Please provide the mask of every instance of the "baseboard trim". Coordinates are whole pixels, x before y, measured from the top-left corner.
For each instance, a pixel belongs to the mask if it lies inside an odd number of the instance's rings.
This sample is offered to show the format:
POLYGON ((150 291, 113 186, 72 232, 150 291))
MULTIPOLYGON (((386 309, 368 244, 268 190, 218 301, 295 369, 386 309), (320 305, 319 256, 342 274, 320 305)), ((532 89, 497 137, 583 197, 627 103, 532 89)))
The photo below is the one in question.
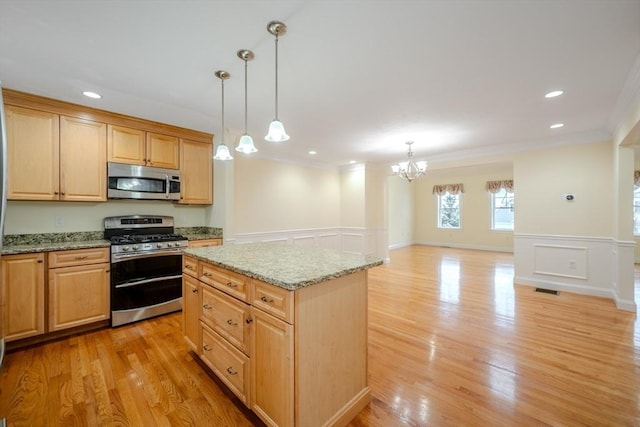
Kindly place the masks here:
POLYGON ((514 276, 514 284, 533 287, 537 287, 559 291, 568 292, 578 294, 593 296, 610 299, 615 302, 617 299, 613 291, 606 289, 601 289, 585 286, 569 284, 555 281, 534 279, 532 278, 520 276, 514 276))
POLYGON ((482 245, 465 244, 448 242, 424 241, 418 241, 413 243, 414 244, 426 246, 447 247, 459 249, 466 249, 498 252, 513 253, 514 251, 513 247, 486 246, 482 245))

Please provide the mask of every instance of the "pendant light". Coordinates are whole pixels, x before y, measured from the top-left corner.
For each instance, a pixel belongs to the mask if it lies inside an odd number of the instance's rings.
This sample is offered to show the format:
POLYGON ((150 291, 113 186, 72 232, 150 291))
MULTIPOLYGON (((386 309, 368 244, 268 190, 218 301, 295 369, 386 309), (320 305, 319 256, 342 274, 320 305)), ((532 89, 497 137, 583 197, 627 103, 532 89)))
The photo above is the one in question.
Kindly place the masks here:
POLYGON ((278 39, 278 35, 286 33, 287 28, 284 23, 277 21, 272 21, 266 26, 269 33, 275 36, 275 119, 270 124, 268 133, 265 137, 265 140, 272 142, 279 142, 286 141, 290 138, 286 133, 283 123, 278 118, 278 39))
POLYGON ((214 73, 221 81, 221 94, 222 92, 221 101, 221 108, 222 126, 221 128, 222 142, 218 145, 214 159, 224 161, 234 159, 231 155, 227 146, 224 141, 225 130, 224 123, 224 81, 230 77, 230 74, 225 71, 219 70, 214 73))
POLYGON ((244 119, 244 134, 242 135, 236 148, 236 152, 237 151, 247 154, 253 153, 257 151, 252 138, 247 132, 247 62, 255 57, 254 53, 250 50, 243 49, 237 52, 237 56, 244 61, 244 75, 245 92, 244 119))

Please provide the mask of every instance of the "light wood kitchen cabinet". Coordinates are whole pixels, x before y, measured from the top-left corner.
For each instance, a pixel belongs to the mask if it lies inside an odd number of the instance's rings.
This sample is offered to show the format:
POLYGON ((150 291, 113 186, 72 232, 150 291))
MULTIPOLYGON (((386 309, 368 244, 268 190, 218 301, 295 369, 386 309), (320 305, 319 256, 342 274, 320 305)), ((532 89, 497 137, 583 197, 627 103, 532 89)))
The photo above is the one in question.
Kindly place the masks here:
POLYGON ((78 201, 106 201, 106 125, 102 123, 9 105, 6 109, 7 113, 7 155, 8 181, 7 198, 11 200, 55 200, 78 201))
POLYGON ((59 198, 59 155, 60 139, 59 114, 7 105, 5 109, 7 140, 7 199, 12 200, 55 200, 59 198))
POLYGON ((200 337, 200 320, 201 294, 199 281, 194 277, 190 276, 188 272, 183 269, 183 309, 182 313, 183 327, 183 334, 188 345, 193 351, 198 352, 201 346, 200 337))
POLYGON ((218 246, 223 244, 221 238, 214 238, 216 239, 211 239, 193 240, 189 241, 188 246, 189 244, 189 248, 207 247, 212 246, 218 246))
POLYGON ((97 248, 93 249, 83 249, 53 252, 49 253, 49 282, 49 331, 56 331, 109 319, 110 315, 110 275, 109 252, 108 248, 97 248))
POLYGON ((172 169, 177 169, 180 167, 179 160, 179 138, 127 127, 114 125, 108 125, 108 142, 107 155, 108 161, 128 164, 141 165, 172 169))
POLYGON ((106 124, 73 117, 60 116, 60 176, 59 199, 67 201, 106 201, 106 182, 107 178, 106 163, 106 152, 107 128, 106 124))
POLYGON ((185 204, 211 204, 213 200, 213 173, 212 144, 182 139, 181 138, 180 146, 181 194, 180 203, 185 204))
POLYGON ((45 289, 44 272, 45 266, 43 253, 32 253, 30 254, 8 255, 2 257, 0 261, 1 277, 4 284, 3 304, 4 308, 3 317, 5 336, 7 342, 43 334, 45 330, 45 289))
POLYGON ((267 425, 278 426, 294 426, 294 326, 272 316, 255 307, 251 307, 251 314, 253 333, 251 369, 251 408, 267 425))

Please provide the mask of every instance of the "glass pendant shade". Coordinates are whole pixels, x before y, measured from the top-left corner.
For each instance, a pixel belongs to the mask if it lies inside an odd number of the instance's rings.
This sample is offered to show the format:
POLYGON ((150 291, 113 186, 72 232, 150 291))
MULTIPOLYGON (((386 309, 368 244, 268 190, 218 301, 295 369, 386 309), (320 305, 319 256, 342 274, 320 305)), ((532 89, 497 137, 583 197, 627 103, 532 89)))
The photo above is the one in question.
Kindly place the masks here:
POLYGON ((254 144, 252 137, 247 134, 243 134, 245 135, 242 135, 236 148, 236 151, 241 152, 246 154, 250 154, 258 151, 254 144))
POLYGON ((276 119, 274 119, 270 124, 269 128, 268 133, 265 137, 265 140, 272 142, 281 142, 289 140, 290 137, 286 133, 284 126, 282 122, 276 119))
POLYGON ((216 153, 214 157, 215 160, 221 160, 223 161, 228 160, 232 160, 233 158, 231 155, 229 150, 226 144, 222 143, 216 148, 216 153))

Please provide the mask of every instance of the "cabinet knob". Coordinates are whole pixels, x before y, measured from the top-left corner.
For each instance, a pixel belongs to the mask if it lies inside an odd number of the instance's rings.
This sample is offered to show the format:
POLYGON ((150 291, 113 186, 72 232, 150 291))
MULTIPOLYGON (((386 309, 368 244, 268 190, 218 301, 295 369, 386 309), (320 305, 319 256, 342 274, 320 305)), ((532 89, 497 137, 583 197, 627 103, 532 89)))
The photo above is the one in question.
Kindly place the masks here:
POLYGON ((248 324, 251 324, 253 321, 253 319, 251 318, 247 318, 245 322, 248 324))
POLYGON ((233 288, 237 288, 237 284, 231 282, 227 282, 226 285, 227 286, 233 288))
POLYGON ((263 296, 259 299, 262 301, 268 303, 273 303, 274 301, 273 299, 269 299, 265 296, 263 296))
POLYGON ((212 307, 208 304, 205 303, 203 306, 203 308, 207 310, 210 310, 214 307, 212 307))
POLYGON ((203 345, 203 350, 206 351, 210 351, 212 350, 210 346, 206 344, 203 345))
POLYGON ((239 373, 232 368, 233 367, 228 367, 226 371, 231 375, 236 375, 239 373))
POLYGON ((237 323, 232 320, 233 319, 228 319, 226 323, 231 326, 237 326, 237 323))
POLYGON ((192 290, 191 288, 191 292, 195 294, 198 293, 198 289, 197 288, 193 288, 192 290))

